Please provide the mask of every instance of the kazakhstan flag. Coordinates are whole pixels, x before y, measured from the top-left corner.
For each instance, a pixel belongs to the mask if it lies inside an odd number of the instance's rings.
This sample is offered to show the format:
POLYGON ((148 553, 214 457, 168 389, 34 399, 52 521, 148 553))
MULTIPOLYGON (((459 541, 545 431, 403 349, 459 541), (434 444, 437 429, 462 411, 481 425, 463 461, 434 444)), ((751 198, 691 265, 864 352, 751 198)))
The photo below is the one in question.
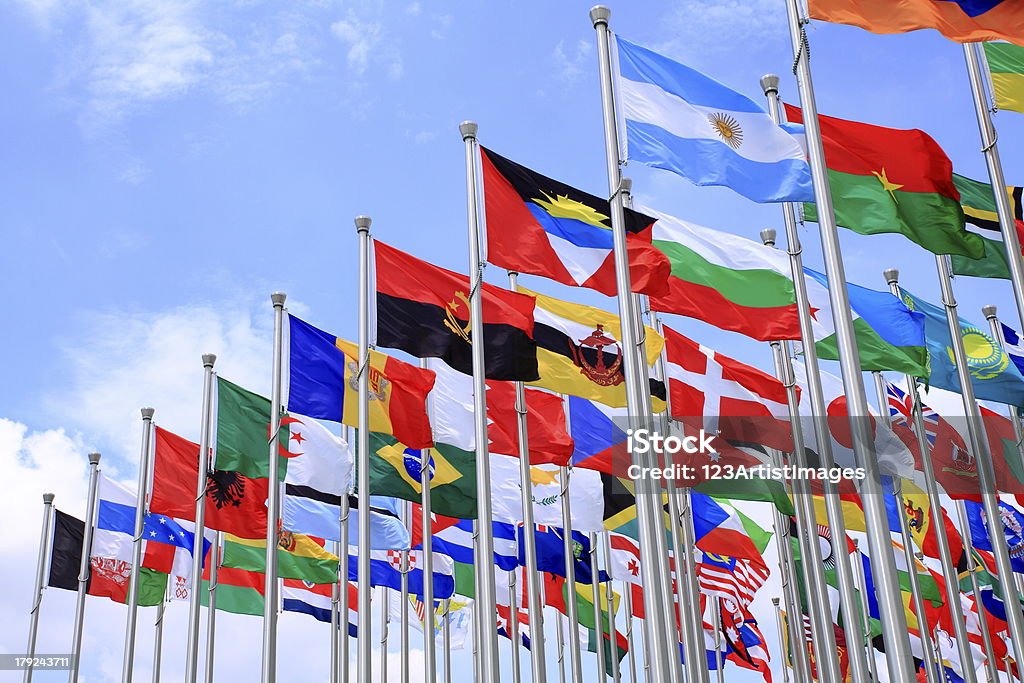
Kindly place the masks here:
MULTIPOLYGON (((1001 346, 984 330, 960 318, 960 330, 968 361, 968 365, 976 398, 1012 405, 1018 407, 1024 407, 1024 377, 1001 346)), ((961 389, 954 358, 945 309, 922 300, 903 290, 903 300, 912 311, 919 311, 925 315, 925 330, 930 362, 929 385, 959 393, 961 389)))

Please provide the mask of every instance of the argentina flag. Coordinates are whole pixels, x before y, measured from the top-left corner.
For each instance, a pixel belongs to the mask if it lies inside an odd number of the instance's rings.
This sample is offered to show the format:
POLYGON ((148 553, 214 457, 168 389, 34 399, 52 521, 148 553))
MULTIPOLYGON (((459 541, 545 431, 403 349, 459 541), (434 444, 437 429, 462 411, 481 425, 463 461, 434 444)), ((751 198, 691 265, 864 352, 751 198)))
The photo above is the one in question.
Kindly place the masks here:
POLYGON ((811 177, 803 146, 792 130, 775 124, 764 109, 747 97, 692 69, 623 39, 617 38, 619 71, 617 85, 624 113, 628 160, 672 171, 698 185, 725 186, 759 203, 815 201, 811 177))

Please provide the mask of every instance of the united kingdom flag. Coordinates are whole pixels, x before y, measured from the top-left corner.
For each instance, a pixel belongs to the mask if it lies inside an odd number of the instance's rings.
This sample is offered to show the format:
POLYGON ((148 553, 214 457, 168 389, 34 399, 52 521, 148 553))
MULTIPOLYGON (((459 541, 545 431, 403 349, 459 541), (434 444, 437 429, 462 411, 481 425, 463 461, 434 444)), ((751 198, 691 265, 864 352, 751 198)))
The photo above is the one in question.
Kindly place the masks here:
MULTIPOLYGON (((913 429, 913 398, 894 384, 886 381, 886 390, 888 398, 890 416, 895 424, 913 429)), ((920 402, 925 427, 926 437, 929 442, 930 446, 934 447, 940 426, 940 418, 936 412, 924 403, 920 402)))

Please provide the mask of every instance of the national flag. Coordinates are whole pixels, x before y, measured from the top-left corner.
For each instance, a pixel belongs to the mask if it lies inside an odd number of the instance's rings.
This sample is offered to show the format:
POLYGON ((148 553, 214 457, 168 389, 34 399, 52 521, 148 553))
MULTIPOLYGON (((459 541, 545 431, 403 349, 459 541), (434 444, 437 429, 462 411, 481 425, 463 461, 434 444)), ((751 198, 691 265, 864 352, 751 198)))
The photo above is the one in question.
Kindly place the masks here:
MULTIPOLYGON (((469 297, 470 277, 447 270, 416 258, 377 240, 374 244, 376 284, 376 341, 379 346, 400 349, 418 358, 440 358, 454 368, 467 374, 472 374, 470 308, 469 297)), ((483 283, 481 292, 485 355, 485 376, 490 379, 517 381, 531 381, 538 379, 536 345, 533 339, 534 303, 532 297, 483 283)))
MULTIPOLYGON (((491 263, 507 270, 547 277, 563 284, 594 289, 608 296, 615 296, 617 292, 609 201, 586 193, 524 167, 485 148, 481 148, 482 175, 487 229, 488 258, 491 263)), ((664 293, 669 272, 668 260, 651 245, 651 226, 655 219, 626 207, 624 212, 632 291, 647 294, 664 293)))
MULTIPOLYGON (((205 527, 249 538, 265 537, 267 520, 266 503, 268 496, 268 478, 253 479, 237 472, 211 468, 207 475, 205 527)), ((157 426, 154 435, 154 470, 150 506, 151 512, 194 522, 199 453, 198 445, 157 426)), ((264 437, 261 452, 267 452, 266 429, 264 425, 264 437)))
MULTIPOLYGON (((556 394, 541 390, 528 388, 524 391, 527 410, 527 434, 529 441, 529 457, 531 464, 553 464, 561 466, 568 464, 573 452, 573 441, 567 431, 566 417, 562 398, 556 394)), ((518 438, 518 413, 516 407, 515 384, 490 380, 487 384, 487 405, 489 445, 489 452, 520 457, 518 438)))
POLYGON ((997 490, 1018 495, 1024 494, 1024 462, 1015 428, 1009 418, 992 410, 984 405, 979 405, 981 416, 983 421, 995 472, 997 490))
MULTIPOLYGON (((1011 566, 1014 573, 1024 573, 1024 512, 1004 501, 999 501, 1001 524, 1011 562, 1011 566)), ((992 552, 993 549, 989 534, 989 520, 981 504, 965 500, 964 505, 972 543, 975 549, 992 552)))
MULTIPOLYGON (((566 302, 519 288, 536 299, 534 335, 537 345, 539 379, 531 384, 556 392, 589 399, 615 407, 626 406, 625 383, 622 352, 631 345, 623 339, 619 317, 597 308, 566 302)), ((647 365, 654 365, 664 345, 663 337, 650 326, 644 328, 647 365)), ((664 386, 655 380, 651 380, 651 391, 656 411, 660 409, 664 400, 664 386)))
POLYGON ((747 560, 764 565, 762 554, 749 535, 747 530, 739 516, 733 511, 728 510, 712 498, 696 491, 691 491, 690 496, 691 512, 693 521, 696 547, 704 552, 747 560))
POLYGON ((628 160, 672 171, 698 185, 726 186, 756 202, 810 201, 814 198, 811 176, 803 148, 792 134, 774 122, 762 107, 749 98, 697 71, 618 37, 618 92, 622 101, 628 160))
POLYGON ((990 79, 993 87, 996 106, 1000 109, 1024 113, 1024 47, 1007 43, 999 43, 989 42, 984 44, 984 49, 990 73, 990 79))
MULTIPOLYGON (((358 427, 358 346, 352 343, 318 329, 294 316, 289 314, 289 388, 287 402, 290 412, 358 427)), ((426 398, 435 381, 432 372, 371 349, 369 353, 369 424, 372 431, 395 435, 400 440, 417 448, 431 446, 430 421, 426 411, 426 398)))
MULTIPOLYGON (((544 571, 543 576, 544 581, 543 592, 545 604, 556 609, 563 614, 567 614, 566 602, 569 598, 567 582, 565 577, 544 571)), ((576 582, 576 591, 577 613, 580 626, 588 628, 599 628, 594 617, 593 586, 576 582)), ((610 602, 613 613, 618 611, 619 594, 608 589, 608 584, 599 583, 599 590, 601 613, 601 628, 608 632, 609 628, 607 616, 610 602)))
POLYGON ((767 683, 772 683, 772 678, 767 645, 756 621, 749 611, 729 598, 717 601, 720 628, 726 644, 726 660, 731 662, 742 668, 759 672, 767 683))
MULTIPOLYGON (((339 558, 325 549, 322 540, 303 534, 297 534, 282 528, 278 533, 277 563, 278 561, 278 577, 302 580, 319 584, 330 584, 337 580, 339 558)), ((221 560, 222 566, 262 573, 266 572, 266 555, 267 551, 265 539, 244 539, 228 534, 224 536, 223 553, 221 560)))
MULTIPOLYGON (((890 292, 882 292, 847 283, 852 319, 863 370, 895 371, 915 377, 928 376, 928 353, 925 340, 924 318, 890 292)), ((838 346, 829 294, 829 284, 826 275, 805 267, 804 272, 812 318, 812 326, 819 357, 831 360, 839 360, 838 346)))
MULTIPOLYGON (((431 515, 445 521, 432 521, 432 535, 431 539, 433 552, 446 555, 457 563, 474 564, 474 528, 476 523, 472 520, 463 520, 431 515)), ((518 566, 517 541, 516 525, 510 523, 494 521, 492 525, 492 534, 494 550, 494 564, 500 569, 508 571, 518 566)), ((421 550, 423 537, 421 516, 422 509, 419 505, 413 505, 412 528, 413 547, 421 550)))
MULTIPOLYGON (((601 476, 598 472, 580 469, 571 471, 569 483, 565 481, 561 469, 551 465, 533 465, 530 469, 535 524, 563 527, 562 509, 560 496, 567 483, 572 517, 571 528, 584 532, 597 532, 604 528, 602 516, 603 502, 601 476)), ((517 524, 523 522, 523 513, 518 459, 499 455, 490 455, 490 462, 492 481, 492 512, 494 520, 517 524)))
POLYGON ((586 630, 587 651, 596 653, 599 646, 604 650, 605 676, 613 676, 623 658, 629 653, 629 641, 622 633, 615 631, 614 642, 610 633, 610 627, 603 627, 600 632, 600 642, 598 629, 580 627, 581 638, 586 630))
POLYGON ((636 541, 626 535, 609 532, 610 560, 607 570, 612 579, 618 580, 637 585, 643 585, 642 566, 639 545, 636 541))
POLYGON ((1024 375, 1024 344, 1019 333, 1015 330, 1004 323, 1000 323, 1004 345, 1004 349, 1010 359, 1020 372, 1024 375))
POLYGON ((800 338, 799 320, 789 258, 784 252, 730 233, 713 230, 644 207, 645 212, 657 217, 653 230, 653 245, 667 256, 672 266, 666 294, 650 298, 653 310, 683 315, 762 341, 800 338))
POLYGON ((758 369, 735 360, 688 338, 665 326, 667 373, 672 417, 695 429, 703 429, 724 439, 758 443, 784 451, 791 451, 793 447, 792 433, 786 387, 779 380, 758 369))
MULTIPOLYGON (((235 472, 251 479, 265 479, 269 477, 268 449, 271 419, 271 400, 218 376, 216 383, 216 435, 215 466, 221 470, 235 472)), ((288 459, 294 455, 288 449, 290 443, 286 419, 282 419, 279 440, 279 454, 278 465, 279 475, 282 479, 287 471, 288 459)))
MULTIPOLYGON (((957 254, 978 259, 984 254, 981 239, 966 231, 958 192, 952 179, 952 163, 940 146, 927 134, 919 130, 901 130, 818 115, 836 220, 839 225, 862 234, 899 233, 935 254, 957 254)), ((802 110, 786 104, 789 120, 802 122, 802 110)), ((804 207, 806 220, 818 222, 816 206, 809 204, 804 207)))
POLYGON ((758 443, 731 441, 716 437, 711 442, 715 453, 677 454, 674 459, 675 463, 692 467, 691 476, 680 476, 676 486, 690 486, 700 492, 717 498, 766 502, 771 502, 782 515, 794 515, 794 508, 783 479, 768 469, 777 466, 774 457, 769 454, 766 447, 758 443), (746 471, 750 476, 734 477, 721 477, 715 466, 721 467, 723 472, 746 471))
POLYGON ((749 609, 757 591, 763 586, 770 573, 768 567, 764 564, 722 555, 701 552, 696 567, 698 585, 703 595, 716 596, 724 600, 731 600, 745 609, 749 609))
MULTIPOLYGON (((1006 246, 1003 239, 994 192, 991 185, 954 174, 954 182, 959 192, 968 230, 978 235, 984 244, 984 255, 978 259, 956 256, 951 257, 951 263, 954 274, 979 277, 1010 279, 1010 273, 1006 246)), ((1007 186, 1006 191, 1019 240, 1024 241, 1024 210, 1022 206, 1022 194, 1024 188, 1007 186)))
POLYGON ((627 447, 628 414, 625 408, 611 408, 599 403, 575 396, 568 396, 567 401, 569 409, 569 424, 574 447, 572 458, 572 467, 594 470, 608 474, 626 475, 626 468, 633 463, 627 447))
MULTIPOLYGON (((383 551, 375 550, 370 553, 370 585, 375 586, 384 586, 401 591, 401 582, 402 552, 394 550, 383 551)), ((450 598, 455 593, 455 583, 454 562, 446 555, 433 552, 433 579, 434 599, 439 600, 450 598)), ((410 594, 422 596, 424 584, 423 550, 411 550, 408 556, 408 586, 410 594)), ((351 549, 348 558, 348 581, 358 581, 358 558, 351 549)))
MULTIPOLYGON (((307 614, 322 622, 331 623, 332 597, 334 584, 317 584, 295 579, 284 579, 282 587, 282 609, 287 612, 295 612, 307 614)), ((343 590, 348 590, 348 636, 353 637, 358 637, 358 589, 356 583, 347 582, 343 590)))
MULTIPOLYGON (((538 571, 551 573, 566 577, 565 535, 564 529, 545 525, 537 525, 534 533, 537 556, 538 571)), ((592 550, 589 535, 573 529, 570 545, 573 558, 574 576, 577 582, 589 585, 593 583, 593 574, 591 568, 591 554, 592 550)), ((517 526, 519 554, 517 563, 526 567, 525 548, 525 539, 526 531, 523 525, 517 526)), ((598 582, 607 581, 607 575, 603 570, 598 582)))
POLYGON ((370 433, 370 489, 374 494, 394 497, 415 502, 421 501, 422 477, 427 475, 431 491, 431 511, 448 516, 474 520, 477 515, 476 472, 475 453, 438 443, 432 449, 414 449, 406 447, 390 435, 370 433), (424 458, 428 462, 424 472, 424 458))
MULTIPOLYGON (((960 331, 976 398, 1024 407, 1024 376, 1011 361, 1009 356, 986 331, 960 318, 960 331)), ((930 358, 930 375, 927 379, 928 385, 960 393, 960 383, 955 364, 945 310, 913 295, 908 290, 902 289, 903 299, 911 309, 922 312, 925 316, 925 329, 930 358)))
POLYGON ((872 32, 884 34, 901 33, 922 29, 935 29, 951 40, 959 42, 977 42, 991 40, 1006 40, 1020 44, 1024 42, 1024 9, 1014 0, 902 0, 896 9, 890 0, 809 0, 810 17, 831 22, 857 26, 872 32))
POLYGON ((78 591, 82 556, 85 522, 54 507, 54 526, 52 534, 47 585, 51 587, 74 591, 78 591))
MULTIPOLYGON (((220 566, 218 570, 216 589, 216 609, 230 613, 260 616, 264 615, 264 602, 265 574, 220 566)), ((209 607, 210 569, 208 564, 204 569, 200 598, 202 606, 209 607)))

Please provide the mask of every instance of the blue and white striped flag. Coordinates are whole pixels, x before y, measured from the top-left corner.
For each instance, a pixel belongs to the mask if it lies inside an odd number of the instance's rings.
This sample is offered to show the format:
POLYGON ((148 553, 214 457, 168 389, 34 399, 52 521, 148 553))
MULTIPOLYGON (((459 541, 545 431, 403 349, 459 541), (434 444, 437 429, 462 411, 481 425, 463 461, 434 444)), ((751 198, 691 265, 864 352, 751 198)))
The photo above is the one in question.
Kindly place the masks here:
MULTIPOLYGON (((456 562, 467 564, 474 564, 473 537, 473 520, 461 520, 457 523, 434 533, 432 537, 432 550, 436 553, 445 554, 456 562)), ((506 571, 514 569, 519 565, 517 550, 517 537, 515 524, 502 522, 492 522, 495 566, 506 571)))
POLYGON ((617 38, 619 71, 617 85, 624 112, 628 159, 672 171, 698 185, 726 186, 756 202, 814 201, 812 180, 804 149, 791 126, 784 128, 774 123, 766 112, 752 100, 699 72, 630 42, 617 38))

